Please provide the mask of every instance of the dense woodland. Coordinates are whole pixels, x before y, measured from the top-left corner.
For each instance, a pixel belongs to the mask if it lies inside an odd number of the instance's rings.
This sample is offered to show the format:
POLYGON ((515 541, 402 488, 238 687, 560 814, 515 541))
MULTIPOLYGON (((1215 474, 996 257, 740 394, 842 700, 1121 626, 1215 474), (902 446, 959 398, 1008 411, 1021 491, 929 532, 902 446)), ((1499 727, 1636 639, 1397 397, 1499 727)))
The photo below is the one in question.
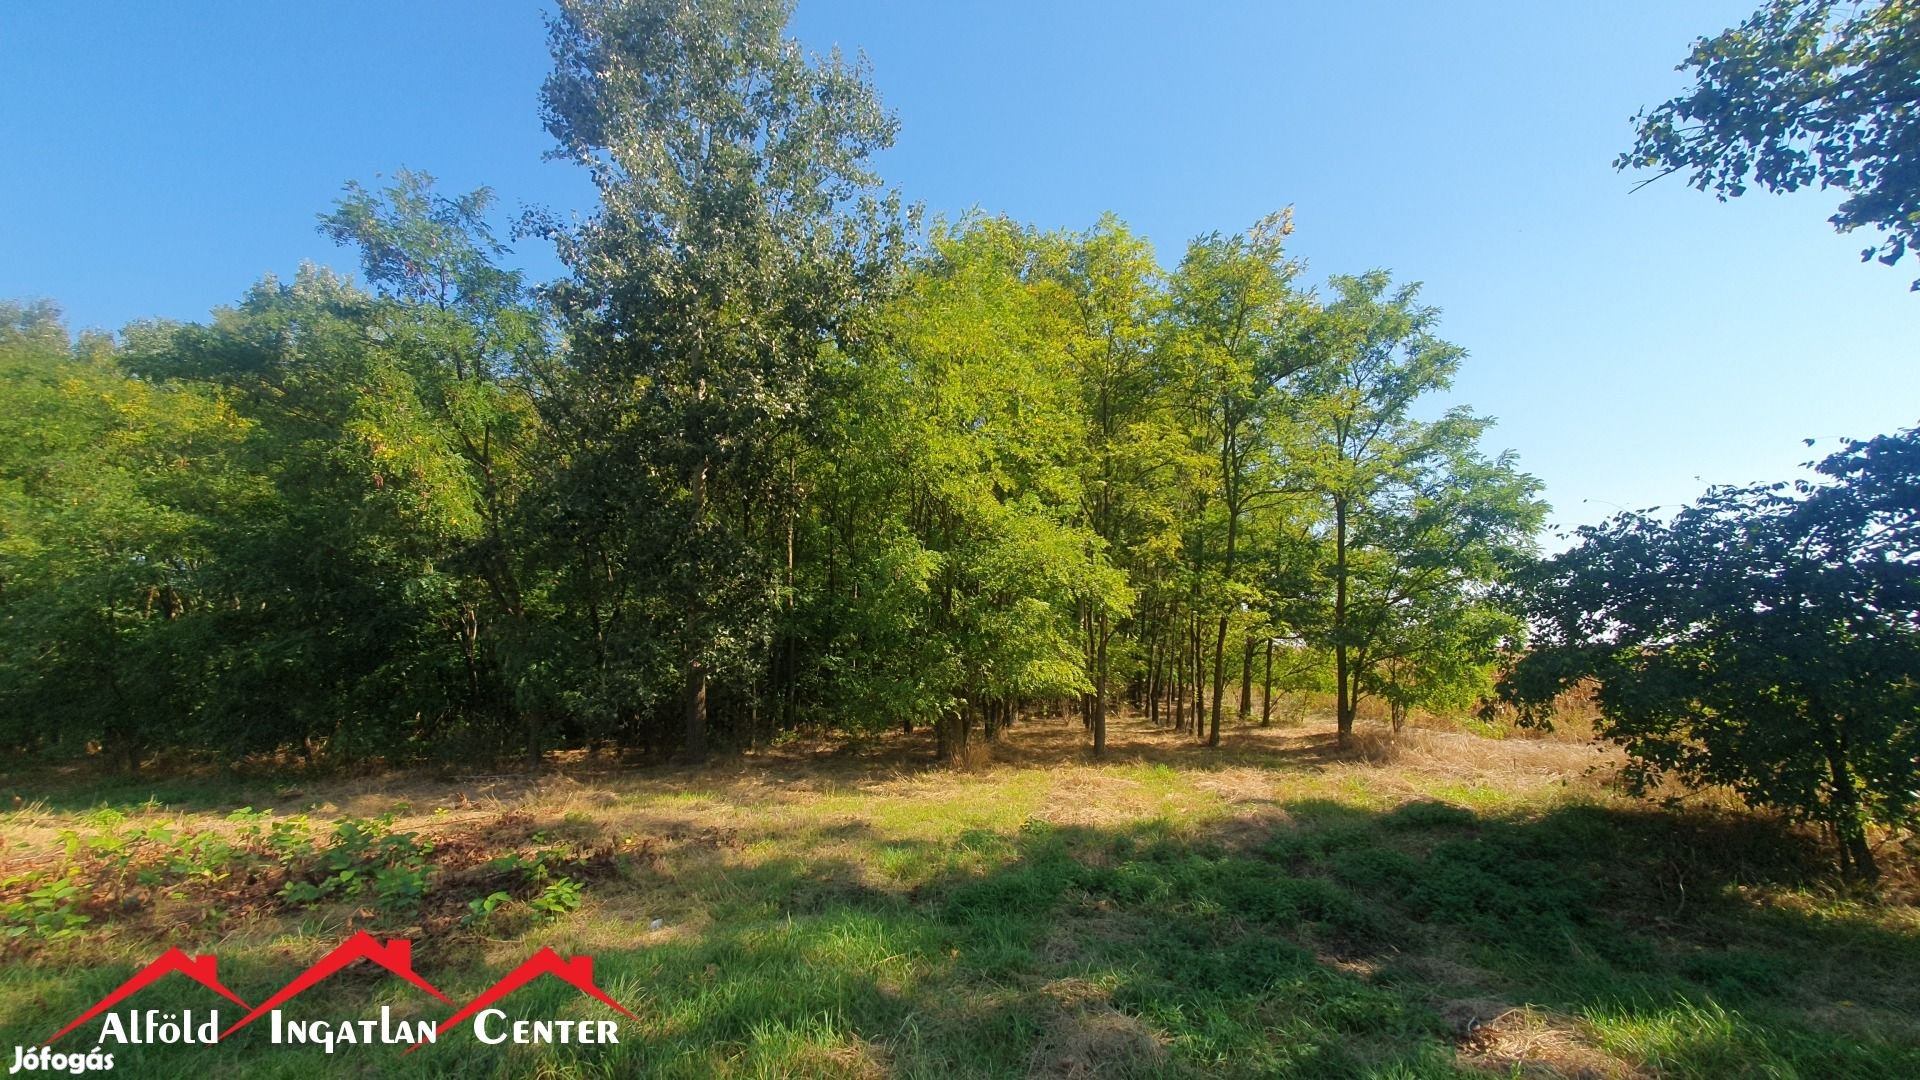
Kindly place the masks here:
POLYGON ((1275 681, 1338 690, 1344 732, 1365 695, 1406 707, 1471 704, 1517 625, 1489 590, 1526 551, 1542 511, 1533 479, 1479 449, 1487 419, 1435 404, 1462 359, 1414 288, 1375 271, 1308 291, 1284 249, 1290 215, 1194 240, 1171 268, 1115 217, 1080 233, 1044 233, 985 216, 922 229, 867 166, 894 130, 857 65, 802 56, 770 6, 671 15, 690 25, 651 26, 652 12, 576 6, 557 24, 544 115, 563 152, 593 171, 603 203, 583 227, 530 223, 562 251, 573 276, 536 288, 503 266, 487 191, 448 196, 415 172, 372 190, 352 183, 320 227, 359 256, 360 279, 307 267, 292 281, 265 279, 204 325, 139 325, 72 344, 50 308, 10 310, 6 335, 6 744, 16 749, 97 746, 128 764, 160 749, 434 757, 615 746, 652 754, 750 746, 797 728, 936 725, 949 752, 1035 706, 1077 708, 1098 751, 1108 710, 1121 700, 1211 742, 1275 681), (617 49, 639 70, 689 71, 691 87, 606 73, 617 49))
MULTIPOLYGON (((319 228, 358 260, 355 276, 307 265, 291 281, 265 278, 202 324, 144 323, 73 339, 51 304, 19 303, 0 311, 0 743, 10 754, 97 755, 130 769, 154 757, 475 760, 585 747, 657 758, 763 745, 790 732, 933 728, 949 757, 1033 711, 1074 713, 1096 754, 1120 706, 1216 746, 1231 723, 1263 723, 1279 688, 1331 692, 1342 742, 1367 698, 1391 712, 1474 708, 1523 653, 1505 696, 1526 714, 1583 679, 1600 686, 1620 737, 1653 768, 1736 787, 1834 821, 1909 820, 1915 737, 1911 435, 1851 447, 1828 471, 1838 488, 1865 477, 1893 495, 1818 503, 1854 515, 1806 527, 1839 545, 1807 565, 1881 575, 1830 602, 1851 606, 1832 648, 1876 641, 1872 705, 1858 717, 1742 669, 1772 700, 1778 737, 1699 748, 1740 706, 1696 690, 1730 674, 1681 663, 1695 690, 1655 701, 1640 660, 1685 639, 1695 661, 1727 637, 1710 611, 1609 610, 1621 582, 1664 580, 1652 518, 1588 532, 1583 559, 1536 564, 1541 488, 1447 390, 1464 357, 1417 286, 1378 269, 1310 284, 1286 249, 1291 213, 1198 238, 1166 261, 1116 216, 1078 232, 1045 232, 987 214, 928 224, 872 167, 896 130, 860 63, 802 53, 778 3, 564 3, 550 28, 554 66, 540 104, 558 155, 589 171, 601 198, 589 217, 500 219, 489 191, 447 193, 421 172, 348 185, 319 228), (511 269, 507 244, 553 244, 569 273, 539 284, 511 269), (1841 740, 1805 736, 1814 714, 1841 740), (1527 653, 1529 624, 1555 649, 1527 653)), ((1753 493, 1722 498, 1725 521, 1787 519, 1753 493)), ((1746 523, 1698 543, 1752 551, 1746 523)), ((1809 557, 1805 531, 1769 550, 1777 561, 1809 557)), ((1757 630, 1751 664, 1787 662, 1757 630)))

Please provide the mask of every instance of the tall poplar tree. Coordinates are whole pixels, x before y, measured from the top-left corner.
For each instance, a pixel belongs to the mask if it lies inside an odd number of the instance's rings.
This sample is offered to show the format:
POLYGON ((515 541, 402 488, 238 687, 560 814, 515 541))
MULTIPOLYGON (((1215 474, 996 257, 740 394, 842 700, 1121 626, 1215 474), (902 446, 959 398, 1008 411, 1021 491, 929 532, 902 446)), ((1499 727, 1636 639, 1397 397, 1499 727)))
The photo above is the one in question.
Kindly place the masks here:
POLYGON ((852 344, 859 309, 888 286, 904 237, 897 199, 882 195, 868 159, 892 142, 896 122, 883 109, 861 64, 807 55, 783 33, 791 10, 786 0, 563 0, 549 30, 555 66, 543 89, 544 119, 563 156, 588 167, 601 196, 599 213, 577 228, 550 226, 573 278, 554 292, 582 381, 575 394, 590 448, 579 460, 607 477, 584 487, 597 499, 651 504, 623 518, 626 557, 652 566, 649 587, 662 588, 683 680, 684 747, 693 758, 706 751, 709 680, 717 673, 745 680, 762 654, 780 583, 754 533, 753 504, 795 493, 775 490, 773 448, 780 436, 803 428, 814 409, 821 350, 852 344))

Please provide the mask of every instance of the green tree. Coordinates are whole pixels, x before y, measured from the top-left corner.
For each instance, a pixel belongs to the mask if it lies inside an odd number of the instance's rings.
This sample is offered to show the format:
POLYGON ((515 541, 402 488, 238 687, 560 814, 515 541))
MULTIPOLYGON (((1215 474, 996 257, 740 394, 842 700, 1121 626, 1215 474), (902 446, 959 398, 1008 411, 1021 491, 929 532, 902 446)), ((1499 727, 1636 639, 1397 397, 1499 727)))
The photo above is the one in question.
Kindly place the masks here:
POLYGON ((549 228, 574 276, 552 293, 571 335, 573 364, 580 376, 569 404, 588 441, 575 460, 605 476, 593 500, 651 503, 646 513, 586 511, 620 523, 608 536, 615 565, 650 568, 634 575, 669 619, 683 681, 684 747, 695 758, 706 751, 709 680, 718 672, 737 686, 755 683, 780 602, 782 573, 766 539, 767 517, 788 520, 798 493, 779 483, 780 445, 805 430, 817 410, 820 358, 832 345, 851 346, 859 331, 858 311, 887 292, 905 239, 896 198, 882 196, 867 161, 892 141, 896 123, 882 108, 861 65, 807 55, 783 34, 790 8, 784 0, 563 1, 550 28, 555 67, 543 90, 544 116, 563 156, 587 166, 601 192, 600 212, 578 229, 549 228))
POLYGON ((1637 142, 1615 162, 1618 168, 1656 168, 1660 176, 1686 171, 1690 185, 1725 199, 1743 194, 1751 183, 1777 193, 1816 185, 1848 193, 1830 222, 1843 233, 1865 225, 1884 231, 1886 238, 1861 254, 1893 266, 1920 240, 1920 46, 1920 6, 1904 0, 1844 4, 1837 0, 1773 0, 1736 27, 1697 42, 1678 70, 1694 72, 1696 82, 1687 92, 1635 117, 1637 142))
MULTIPOLYGON (((1151 247, 1109 214, 1090 231, 1052 243, 1042 255, 1048 275, 1063 286, 1057 300, 1071 305, 1063 326, 1067 373, 1078 385, 1085 446, 1081 483, 1082 519, 1097 538, 1087 554, 1096 570, 1111 565, 1142 581, 1163 568, 1179 540, 1174 511, 1166 497, 1172 460, 1179 455, 1181 430, 1165 410, 1170 375, 1156 341, 1165 301, 1151 247)), ((1083 699, 1095 755, 1104 753, 1112 682, 1112 654, 1118 626, 1108 603, 1082 604, 1089 692, 1083 699)))
POLYGON ((1413 474, 1402 506, 1356 530, 1350 549, 1349 636, 1358 644, 1350 658, 1358 691, 1377 695, 1389 704, 1394 730, 1400 731, 1411 708, 1464 713, 1493 693, 1495 668, 1504 650, 1524 639, 1524 625, 1507 593, 1495 587, 1527 564, 1544 507, 1533 500, 1540 484, 1514 469, 1510 457, 1487 460, 1466 449, 1462 440, 1413 474))
POLYGON ((128 332, 122 363, 143 381, 182 393, 212 389, 247 421, 239 465, 266 484, 263 495, 215 520, 209 587, 222 597, 208 642, 202 726, 226 751, 237 753, 292 746, 344 755, 412 755, 460 730, 490 725, 464 691, 467 679, 458 644, 460 575, 449 558, 484 534, 479 485, 431 402, 431 372, 422 368, 405 328, 378 300, 329 272, 308 266, 289 283, 268 278, 206 325, 135 327, 128 332))
POLYGON ((1168 328, 1193 409, 1195 452, 1207 460, 1206 490, 1200 493, 1191 527, 1196 617, 1204 610, 1212 621, 1211 708, 1208 743, 1219 746, 1227 639, 1233 614, 1260 602, 1258 590, 1249 582, 1254 565, 1243 557, 1243 531, 1249 514, 1262 502, 1285 494, 1277 474, 1276 416, 1289 382, 1315 359, 1296 340, 1306 306, 1290 286, 1299 266, 1283 254, 1283 242, 1292 230, 1290 210, 1266 217, 1245 233, 1230 237, 1214 234, 1195 240, 1172 279, 1168 328), (1218 519, 1216 554, 1207 559, 1209 511, 1218 519))
POLYGON ((526 751, 536 761, 545 748, 544 717, 554 708, 555 688, 541 684, 538 630, 527 580, 534 528, 522 499, 551 464, 538 409, 538 381, 552 366, 543 315, 531 304, 520 274, 497 265, 508 249, 496 239, 486 216, 494 199, 485 187, 458 197, 439 194, 430 175, 402 170, 378 193, 352 181, 332 211, 320 217, 320 230, 338 243, 358 248, 365 276, 386 302, 374 311, 369 333, 381 349, 398 357, 432 433, 424 436, 437 453, 456 458, 470 480, 459 493, 471 503, 460 512, 478 523, 440 553, 455 576, 454 637, 458 640, 466 676, 466 710, 473 715, 496 713, 524 731, 526 751))
POLYGON ((56 308, 0 304, 0 718, 0 744, 16 751, 48 749, 79 755, 92 742, 122 769, 135 768, 149 751, 198 742, 191 725, 206 697, 210 626, 227 605, 213 568, 220 523, 256 504, 263 488, 239 466, 249 426, 220 395, 195 387, 160 386, 126 376, 109 341, 91 337, 70 348, 56 308))
POLYGON ((1084 517, 1083 485, 1089 466, 1088 423, 1072 350, 1085 324, 1073 294, 1052 271, 1060 238, 1038 237, 1003 219, 983 219, 935 233, 930 257, 889 312, 887 344, 874 367, 887 396, 869 409, 897 418, 885 427, 892 440, 866 446, 867 468, 897 477, 889 497, 899 523, 875 553, 889 572, 905 576, 921 605, 910 624, 922 628, 919 645, 900 658, 915 674, 895 681, 929 687, 945 752, 964 750, 974 718, 985 719, 990 734, 1010 718, 1019 700, 1097 693, 1088 672, 1087 628, 1125 617, 1134 599, 1123 572, 1109 562, 1106 546, 1084 517))
POLYGON ((1477 447, 1491 421, 1457 407, 1430 421, 1415 415, 1423 397, 1448 389, 1465 351, 1435 336, 1438 310, 1417 303, 1417 285, 1392 289, 1384 271, 1332 280, 1338 296, 1313 319, 1304 346, 1322 359, 1308 370, 1294 405, 1290 484, 1322 501, 1324 512, 1315 525, 1324 589, 1306 594, 1290 614, 1309 642, 1333 654, 1338 735, 1346 743, 1362 696, 1381 692, 1396 706, 1440 697, 1486 667, 1513 627, 1496 615, 1493 587, 1526 558, 1546 507, 1535 498, 1540 484, 1517 470, 1510 454, 1488 460, 1477 447))
POLYGON ((1912 825, 1920 802, 1920 510, 1920 428, 1850 444, 1818 463, 1819 482, 1714 488, 1665 522, 1647 513, 1626 513, 1579 531, 1580 544, 1539 567, 1528 596, 1537 639, 1502 682, 1502 693, 1530 723, 1550 722, 1552 697, 1581 680, 1593 679, 1601 715, 1600 733, 1625 747, 1641 785, 1668 773, 1693 786, 1728 785, 1751 803, 1823 823, 1831 830, 1845 873, 1867 881, 1877 875, 1867 824, 1912 825))

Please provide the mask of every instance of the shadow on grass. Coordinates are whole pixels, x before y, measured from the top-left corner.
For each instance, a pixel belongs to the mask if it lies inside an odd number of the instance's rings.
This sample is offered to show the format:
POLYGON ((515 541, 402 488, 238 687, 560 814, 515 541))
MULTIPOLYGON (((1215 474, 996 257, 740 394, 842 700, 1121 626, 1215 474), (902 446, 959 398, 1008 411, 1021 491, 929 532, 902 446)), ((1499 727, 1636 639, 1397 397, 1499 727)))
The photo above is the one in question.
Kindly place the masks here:
MULTIPOLYGON (((1685 1076, 1920 1076, 1920 940, 1818 890, 1821 855, 1763 820, 1574 805, 1535 816, 1489 817, 1436 801, 1371 812, 1328 800, 1296 800, 1260 835, 1196 832, 1162 820, 1114 828, 1055 827, 1036 820, 1013 832, 973 828, 942 842, 894 839, 852 828, 830 839, 859 847, 859 857, 818 857, 800 831, 761 861, 743 865, 716 847, 640 870, 586 914, 535 936, 568 951, 593 951, 599 984, 635 1013, 615 1047, 486 1047, 464 1031, 403 1061, 393 1047, 274 1047, 259 1033, 216 1048, 122 1048, 121 1066, 136 1075, 705 1076, 1460 1076, 1471 1066, 1541 1065, 1574 1074, 1593 1065, 1685 1076), (621 899, 670 885, 697 904, 684 935, 647 936, 645 915, 621 899), (1548 1031, 1508 1057, 1485 1037, 1501 1014, 1523 1005, 1548 1031)), ((0 971, 0 1045, 40 1040, 127 976, 129 968, 81 948, 43 952, 0 971)), ((446 1011, 395 980, 343 976, 300 1001, 293 1018, 441 1015, 446 1011)), ((460 1003, 537 946, 444 942, 420 949, 420 970, 460 1003)), ((276 943, 217 946, 228 983, 251 1001, 264 997, 303 965, 276 943)), ((509 1016, 605 1016, 603 1008, 548 979, 508 999, 509 1016)), ((216 1003, 180 979, 143 994, 141 1008, 206 1008, 216 1003)))
POLYGON ((35 805, 55 812, 74 812, 108 808, 126 813, 148 806, 161 806, 173 811, 216 812, 277 801, 276 788, 286 786, 267 780, 238 780, 217 772, 106 774, 91 765, 46 766, 0 775, 0 811, 35 805))
MULTIPOLYGON (((651 792, 708 791, 724 795, 734 787, 772 781, 803 791, 815 786, 860 793, 903 778, 951 771, 935 756, 933 734, 925 728, 907 734, 893 731, 828 742, 809 742, 716 758, 699 767, 670 762, 635 763, 577 752, 554 754, 538 769, 516 762, 487 766, 483 775, 465 775, 473 766, 417 765, 390 769, 373 762, 293 769, 149 766, 130 774, 108 773, 99 762, 33 762, 0 773, 0 813, 28 804, 65 813, 105 808, 127 813, 151 805, 178 812, 223 812, 247 806, 292 812, 369 789, 408 789, 423 802, 452 799, 466 792, 497 798, 520 798, 554 778, 620 787, 642 786, 651 792)), ((1313 771, 1357 758, 1337 746, 1331 730, 1231 725, 1218 748, 1190 735, 1148 725, 1143 717, 1118 713, 1110 720, 1108 754, 1093 759, 1088 734, 1077 720, 1033 716, 1023 718, 991 745, 994 768, 1046 767, 1059 764, 1168 765, 1191 773, 1250 767, 1282 772, 1313 771)))

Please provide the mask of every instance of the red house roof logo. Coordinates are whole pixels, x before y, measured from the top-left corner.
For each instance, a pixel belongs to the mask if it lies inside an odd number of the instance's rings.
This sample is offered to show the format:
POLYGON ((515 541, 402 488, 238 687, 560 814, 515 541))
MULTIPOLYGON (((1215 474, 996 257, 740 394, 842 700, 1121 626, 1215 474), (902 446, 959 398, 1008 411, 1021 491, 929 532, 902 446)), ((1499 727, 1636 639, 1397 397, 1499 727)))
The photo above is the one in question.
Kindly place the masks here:
MULTIPOLYGON (((551 975, 572 986, 630 1019, 639 1019, 611 998, 592 981, 593 960, 591 956, 577 955, 563 960, 551 947, 543 947, 491 987, 437 1026, 437 1038, 541 975, 551 975)), ((424 1045, 424 1041, 409 1048, 408 1054, 424 1045)))
POLYGON ((45 1041, 49 1044, 133 994, 170 973, 177 972, 245 1008, 248 1004, 218 981, 216 972, 217 961, 214 955, 189 955, 175 946, 128 979, 71 1023, 45 1041))
POLYGON ((452 1001, 411 969, 411 940, 391 939, 382 944, 365 931, 359 931, 220 1034, 222 1039, 359 960, 368 960, 450 1006, 452 1001))
MULTIPOLYGON (((451 1006, 451 1000, 412 969, 412 941, 405 939, 378 940, 363 930, 350 937, 254 1008, 218 980, 214 955, 189 955, 176 946, 140 970, 45 1042, 50 1044, 169 973, 180 973, 249 1011, 218 1035, 218 1042, 355 963, 366 960, 451 1006)), ((550 975, 630 1019, 638 1019, 594 983, 592 956, 562 957, 550 947, 544 947, 434 1028, 435 1040, 537 978, 550 975)), ((428 1040, 422 1040, 405 1051, 410 1053, 428 1040)))

